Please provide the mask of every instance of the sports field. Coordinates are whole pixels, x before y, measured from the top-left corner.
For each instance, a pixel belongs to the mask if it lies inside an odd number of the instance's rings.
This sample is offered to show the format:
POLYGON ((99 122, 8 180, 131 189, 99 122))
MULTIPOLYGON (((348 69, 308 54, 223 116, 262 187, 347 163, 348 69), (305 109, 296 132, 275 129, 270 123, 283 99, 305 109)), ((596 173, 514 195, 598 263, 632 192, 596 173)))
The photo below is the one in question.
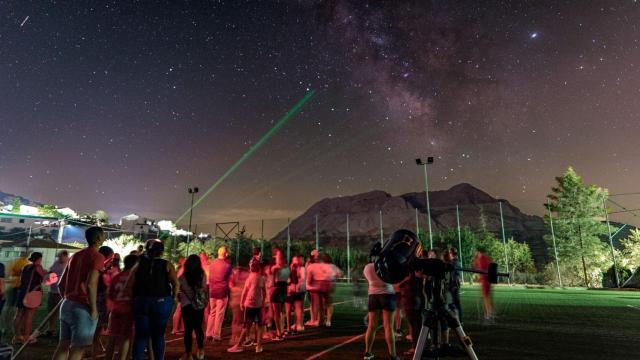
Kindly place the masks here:
MULTIPOLYGON (((462 296, 465 330, 472 338, 477 355, 481 359, 640 359, 640 292, 569 289, 534 289, 517 286, 498 286, 494 293, 497 315, 496 325, 481 327, 478 315, 482 312, 478 286, 464 286, 462 296)), ((363 351, 363 340, 361 335, 365 329, 363 321, 366 309, 354 305, 351 288, 347 285, 340 285, 335 297, 335 314, 332 328, 313 328, 279 343, 266 343, 264 353, 257 355, 249 348, 242 354, 229 354, 225 352, 227 343, 207 344, 207 359, 276 359, 280 360, 327 359, 359 359, 363 351)), ((42 339, 39 343, 28 348, 18 359, 48 359, 54 348, 54 342, 42 339)), ((177 359, 181 356, 182 338, 167 334, 168 344, 167 359, 177 359)), ((377 359, 385 359, 386 353, 381 331, 374 350, 377 359)), ((408 348, 408 342, 401 341, 398 346, 400 354, 408 348)))

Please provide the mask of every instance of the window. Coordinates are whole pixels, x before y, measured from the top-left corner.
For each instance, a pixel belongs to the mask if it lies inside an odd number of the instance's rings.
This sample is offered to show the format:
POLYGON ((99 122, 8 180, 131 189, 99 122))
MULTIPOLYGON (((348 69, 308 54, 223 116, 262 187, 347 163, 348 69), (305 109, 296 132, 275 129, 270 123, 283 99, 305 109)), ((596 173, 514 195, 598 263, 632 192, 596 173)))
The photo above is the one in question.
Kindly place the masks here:
POLYGON ((4 231, 5 229, 5 227, 4 226, 0 226, 0 231, 4 231))
POLYGON ((11 223, 13 222, 12 220, 14 219, 10 218, 0 218, 0 223, 11 223))
POLYGON ((25 219, 19 219, 19 223, 22 223, 20 224, 25 223, 25 219))

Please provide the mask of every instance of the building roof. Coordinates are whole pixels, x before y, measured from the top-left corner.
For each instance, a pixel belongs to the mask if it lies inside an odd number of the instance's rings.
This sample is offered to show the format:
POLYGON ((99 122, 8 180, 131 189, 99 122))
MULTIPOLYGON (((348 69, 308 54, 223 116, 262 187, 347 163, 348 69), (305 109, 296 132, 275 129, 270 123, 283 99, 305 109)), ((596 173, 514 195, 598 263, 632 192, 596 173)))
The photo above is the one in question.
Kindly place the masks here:
POLYGON ((32 215, 22 214, 7 212, 0 212, 0 216, 4 217, 25 218, 30 218, 41 219, 52 220, 56 221, 59 219, 57 217, 53 217, 38 215, 32 215))
MULTIPOLYGON (((63 244, 60 244, 50 240, 38 239, 34 239, 29 242, 28 248, 49 248, 54 249, 56 248, 62 250, 64 249, 69 250, 80 250, 79 248, 63 244)), ((5 242, 0 245, 0 248, 15 247, 27 247, 27 241, 12 241, 10 242, 5 242)))

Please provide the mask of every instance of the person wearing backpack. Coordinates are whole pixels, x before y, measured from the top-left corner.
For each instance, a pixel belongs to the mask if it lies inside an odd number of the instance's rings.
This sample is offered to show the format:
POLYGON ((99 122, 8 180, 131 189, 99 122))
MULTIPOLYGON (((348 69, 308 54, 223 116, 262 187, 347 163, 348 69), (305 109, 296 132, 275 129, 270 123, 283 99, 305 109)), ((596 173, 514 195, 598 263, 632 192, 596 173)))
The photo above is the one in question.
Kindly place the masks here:
POLYGON ((304 319, 303 304, 306 291, 306 273, 302 256, 294 256, 291 261, 289 278, 287 292, 287 297, 285 305, 286 322, 287 328, 286 332, 290 334, 300 331, 304 331, 304 319), (292 326, 292 307, 294 310, 296 319, 296 323, 292 326))
POLYGON ((179 278, 180 287, 179 300, 181 305, 182 317, 184 325, 184 342, 185 352, 182 359, 187 360, 192 360, 192 338, 194 331, 198 348, 197 355, 197 360, 204 360, 204 332, 203 327, 204 313, 208 300, 207 281, 200 257, 194 254, 189 256, 184 265, 184 272, 179 278))
POLYGON ((33 317, 41 303, 42 297, 42 283, 46 272, 41 265, 43 255, 39 252, 33 252, 28 259, 31 263, 23 268, 21 274, 21 280, 16 303, 17 311, 14 323, 15 334, 13 343, 35 343, 37 339, 30 337, 32 328, 33 317))

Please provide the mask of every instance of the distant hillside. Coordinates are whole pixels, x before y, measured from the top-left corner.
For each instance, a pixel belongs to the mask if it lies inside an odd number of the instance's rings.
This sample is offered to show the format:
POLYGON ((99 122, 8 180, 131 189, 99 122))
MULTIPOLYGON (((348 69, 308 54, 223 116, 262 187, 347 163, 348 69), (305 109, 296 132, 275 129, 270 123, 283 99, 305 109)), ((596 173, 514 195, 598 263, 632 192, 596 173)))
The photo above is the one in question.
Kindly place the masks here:
POLYGON ((40 206, 43 204, 36 202, 35 202, 21 196, 16 195, 0 191, 0 206, 7 205, 9 205, 13 203, 17 197, 21 199, 21 203, 24 205, 35 206, 40 206))
MULTIPOLYGON (((343 246, 346 239, 346 213, 350 218, 350 232, 353 246, 368 248, 372 242, 380 238, 379 211, 382 210, 383 224, 383 231, 386 237, 399 228, 416 229, 415 208, 419 209, 418 220, 422 229, 427 229, 427 219, 424 192, 409 193, 397 196, 393 196, 383 191, 373 191, 350 196, 324 199, 314 204, 300 216, 290 223, 291 238, 311 241, 315 240, 315 218, 317 214, 320 241, 323 246, 343 246)), ((546 231, 542 217, 525 214, 506 200, 499 200, 469 184, 463 183, 446 190, 430 192, 430 198, 432 225, 435 231, 456 227, 456 205, 459 205, 461 226, 467 225, 474 229, 480 229, 481 210, 484 213, 487 229, 501 236, 501 228, 498 202, 502 202, 506 236, 529 244, 536 264, 540 265, 547 262, 547 247, 543 237, 546 231)), ((274 237, 275 241, 285 240, 287 235, 285 228, 274 237)))

